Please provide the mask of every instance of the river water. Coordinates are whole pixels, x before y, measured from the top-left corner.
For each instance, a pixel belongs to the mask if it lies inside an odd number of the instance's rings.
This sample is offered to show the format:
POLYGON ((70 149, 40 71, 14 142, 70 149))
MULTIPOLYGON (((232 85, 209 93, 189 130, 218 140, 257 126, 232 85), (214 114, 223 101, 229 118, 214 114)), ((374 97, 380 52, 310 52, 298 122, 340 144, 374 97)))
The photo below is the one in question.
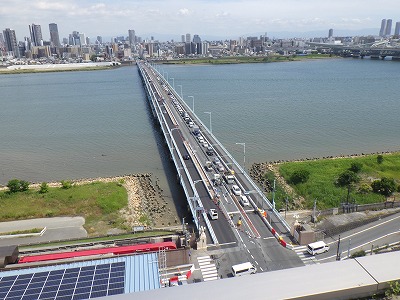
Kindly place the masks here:
MULTIPOLYGON (((211 112, 212 130, 215 135, 239 162, 243 162, 243 147, 235 143, 246 143, 246 163, 335 155, 398 150, 400 145, 400 105, 399 100, 400 64, 396 62, 348 59, 330 59, 296 62, 261 64, 178 66, 164 65, 158 69, 167 76, 180 95, 182 86, 183 98, 192 108, 192 95, 195 101, 195 112, 207 127, 210 122, 210 115, 203 112, 211 112)), ((158 178, 167 196, 175 197, 176 181, 160 131, 151 118, 136 66, 131 66, 111 70, 7 75, 0 75, 0 184, 6 184, 9 179, 16 178, 36 182, 142 173, 152 173, 158 178)))

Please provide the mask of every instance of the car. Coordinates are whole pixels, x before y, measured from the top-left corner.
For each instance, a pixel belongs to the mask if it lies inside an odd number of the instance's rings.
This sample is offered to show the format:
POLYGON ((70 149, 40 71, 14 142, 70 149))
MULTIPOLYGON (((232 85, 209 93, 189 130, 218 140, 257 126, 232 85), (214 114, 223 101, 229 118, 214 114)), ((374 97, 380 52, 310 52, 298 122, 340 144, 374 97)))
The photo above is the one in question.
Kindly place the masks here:
POLYGON ((221 163, 220 159, 217 157, 215 157, 213 161, 214 164, 217 165, 221 163))
POLYGON ((224 166, 220 163, 221 164, 217 164, 217 170, 221 172, 224 172, 225 170, 224 166))
POLYGON ((213 170, 211 166, 211 163, 210 162, 206 162, 206 166, 205 164, 204 169, 208 172, 212 171, 213 170))
POLYGON ((190 158, 189 154, 184 154, 183 157, 184 160, 189 160, 190 158))
POLYGON ((250 203, 248 199, 245 195, 241 195, 239 200, 240 204, 244 207, 245 206, 250 206, 250 203))
POLYGON ((193 122, 189 122, 188 126, 191 128, 195 125, 194 124, 193 122))
POLYGON ((202 147, 208 147, 208 145, 209 145, 207 141, 204 141, 202 145, 204 146, 202 147))
POLYGON ((206 153, 208 156, 213 156, 214 154, 214 152, 209 150, 207 150, 206 153))
POLYGON ((219 219, 218 218, 218 213, 216 209, 209 209, 209 215, 210 219, 215 220, 219 219))
POLYGON ((237 185, 233 185, 232 187, 232 191, 234 195, 239 196, 241 195, 241 191, 239 187, 237 185))

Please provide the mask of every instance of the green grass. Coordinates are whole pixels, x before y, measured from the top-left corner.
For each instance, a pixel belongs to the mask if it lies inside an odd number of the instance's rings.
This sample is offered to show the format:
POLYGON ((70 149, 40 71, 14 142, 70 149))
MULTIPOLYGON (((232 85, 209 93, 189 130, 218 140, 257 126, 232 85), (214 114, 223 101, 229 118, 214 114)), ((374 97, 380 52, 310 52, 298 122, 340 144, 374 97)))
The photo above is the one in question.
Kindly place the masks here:
POLYGON ((24 246, 19 247, 20 250, 29 249, 41 248, 57 246, 74 245, 74 244, 85 243, 98 242, 113 241, 118 239, 139 238, 157 236, 161 236, 170 235, 175 232, 168 231, 158 230, 156 231, 146 231, 142 232, 117 235, 97 237, 93 238, 81 239, 72 240, 56 242, 46 243, 42 243, 34 245, 24 246))
POLYGON ((230 56, 215 58, 194 58, 190 59, 188 58, 173 60, 162 61, 158 61, 157 63, 168 64, 228 64, 251 63, 266 63, 270 62, 291 61, 295 61, 309 59, 325 58, 329 58, 329 55, 315 54, 316 55, 298 56, 284 56, 280 55, 266 56, 230 56))
POLYGON ((383 155, 384 159, 382 164, 378 164, 376 159, 377 155, 371 155, 363 157, 332 159, 324 159, 313 161, 285 163, 279 166, 279 171, 286 181, 295 170, 304 169, 310 171, 310 179, 305 183, 293 186, 297 194, 303 196, 306 200, 306 208, 312 208, 314 199, 317 199, 317 205, 319 209, 334 207, 338 207, 340 203, 345 201, 347 194, 347 189, 338 187, 334 184, 339 174, 343 172, 350 167, 351 163, 355 161, 362 163, 362 169, 359 175, 361 178, 360 182, 356 184, 351 193, 350 199, 355 199, 357 204, 361 204, 381 202, 385 200, 384 196, 370 192, 366 194, 358 193, 358 188, 363 184, 370 184, 372 179, 379 179, 383 177, 389 177, 394 178, 398 185, 400 182, 400 153, 383 155))
POLYGON ((89 184, 73 186, 69 189, 57 188, 49 188, 48 193, 41 194, 35 190, 29 190, 25 192, 10 193, 8 192, 0 192, 0 221, 6 221, 36 218, 41 218, 57 216, 80 216, 84 217, 86 221, 85 226, 89 233, 96 231, 96 227, 99 222, 116 224, 116 226, 121 225, 123 221, 119 217, 118 211, 127 205, 127 193, 124 187, 120 186, 116 183, 106 183, 97 182, 89 184))

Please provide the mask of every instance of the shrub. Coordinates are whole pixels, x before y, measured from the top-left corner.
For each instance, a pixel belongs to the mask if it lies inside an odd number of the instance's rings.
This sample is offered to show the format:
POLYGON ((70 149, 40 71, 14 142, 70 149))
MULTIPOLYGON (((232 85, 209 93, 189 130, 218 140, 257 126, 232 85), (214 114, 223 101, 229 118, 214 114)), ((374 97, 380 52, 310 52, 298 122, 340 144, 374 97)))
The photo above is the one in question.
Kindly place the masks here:
POLYGON ((384 160, 383 155, 377 155, 377 162, 378 164, 382 164, 383 160, 384 160))
POLYGON ((20 180, 20 191, 27 191, 29 188, 29 182, 22 180, 20 180))
POLYGON ((362 163, 358 162, 352 162, 350 167, 349 170, 355 173, 359 173, 361 171, 362 167, 362 163))
POLYGON ((365 250, 361 250, 354 252, 351 256, 351 258, 362 257, 366 255, 366 254, 365 250))
POLYGON ((66 181, 62 180, 61 183, 63 189, 68 189, 72 187, 72 185, 71 181, 66 181))
POLYGON ((310 172, 307 170, 301 169, 303 170, 297 170, 292 173, 289 179, 290 183, 294 184, 294 185, 307 182, 310 176, 310 172))
POLYGON ((7 187, 9 188, 9 192, 11 193, 15 193, 19 191, 20 191, 20 181, 17 179, 13 179, 9 181, 8 180, 7 187))
POLYGON ((46 182, 42 182, 42 184, 40 186, 39 193, 43 194, 48 192, 48 184, 46 182))
POLYGON ((380 180, 375 180, 371 185, 373 192, 376 193, 381 194, 387 197, 388 196, 390 196, 395 190, 396 192, 396 184, 393 178, 390 178, 384 177, 380 180))
POLYGON ((367 183, 363 183, 363 185, 362 183, 358 190, 358 193, 363 194, 367 194, 371 192, 372 190, 371 186, 368 184, 367 183))

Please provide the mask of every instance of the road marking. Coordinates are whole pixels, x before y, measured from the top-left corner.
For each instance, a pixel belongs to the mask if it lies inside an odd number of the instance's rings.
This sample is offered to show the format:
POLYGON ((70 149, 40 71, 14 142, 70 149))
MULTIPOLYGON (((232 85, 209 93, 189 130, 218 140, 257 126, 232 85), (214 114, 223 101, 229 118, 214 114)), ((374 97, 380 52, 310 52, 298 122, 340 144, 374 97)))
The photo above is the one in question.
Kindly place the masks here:
POLYGON ((307 265, 319 264, 318 260, 313 256, 311 255, 306 251, 307 247, 308 246, 296 246, 298 247, 294 247, 293 249, 298 256, 303 262, 306 266, 307 265))
POLYGON ((200 256, 202 257, 197 257, 198 265, 199 263, 201 274, 202 272, 203 281, 209 281, 218 279, 218 272, 215 265, 214 261, 212 260, 210 256, 200 256))
POLYGON ((263 239, 265 240, 272 239, 277 239, 274 237, 264 237, 263 239))
POLYGON ((258 265, 260 264, 256 261, 254 262, 258 265))

